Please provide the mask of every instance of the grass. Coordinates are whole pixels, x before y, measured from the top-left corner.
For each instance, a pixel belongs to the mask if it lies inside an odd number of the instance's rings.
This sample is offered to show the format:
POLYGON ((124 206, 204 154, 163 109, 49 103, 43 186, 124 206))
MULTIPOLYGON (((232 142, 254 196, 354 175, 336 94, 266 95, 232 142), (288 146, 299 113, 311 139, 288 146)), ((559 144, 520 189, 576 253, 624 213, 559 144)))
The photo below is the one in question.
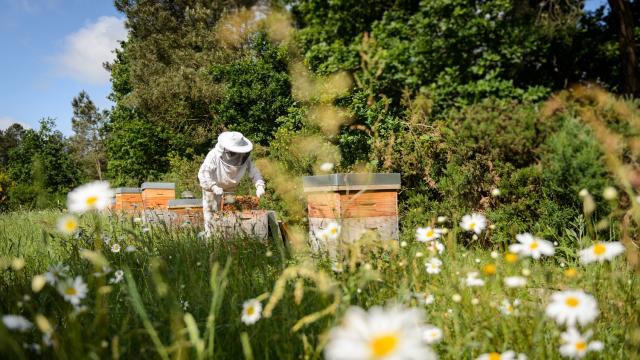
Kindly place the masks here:
POLYGON ((37 315, 43 315, 53 327, 53 346, 47 346, 38 327, 23 333, 13 332, 0 325, 0 358, 27 358, 40 356, 48 358, 206 358, 307 359, 322 358, 328 331, 340 321, 350 304, 364 307, 397 303, 424 309, 428 322, 441 328, 444 333, 443 341, 433 347, 442 359, 472 359, 485 352, 511 350, 528 355, 530 359, 557 359, 561 328, 543 314, 551 292, 564 289, 582 289, 597 299, 601 315, 588 328, 594 331, 594 339, 604 342, 604 350, 590 357, 614 359, 637 359, 640 342, 640 280, 621 256, 611 262, 583 266, 577 261, 576 250, 585 246, 583 237, 570 235, 584 231, 584 223, 558 240, 556 257, 539 260, 523 259, 511 264, 505 260, 502 251, 496 259, 489 250, 466 245, 467 237, 453 226, 445 240, 446 250, 438 256, 443 262, 441 274, 426 274, 424 262, 432 256, 425 245, 414 240, 410 229, 404 233, 407 246, 363 240, 346 248, 342 272, 332 272, 328 259, 299 251, 293 255, 281 252, 281 247, 247 238, 205 241, 198 237, 197 229, 147 228, 126 218, 103 218, 87 214, 81 219, 82 231, 79 236, 68 237, 55 233, 55 222, 61 213, 51 211, 13 213, 0 216, 0 314, 21 314, 34 323, 37 315), (68 265, 72 276, 82 276, 89 286, 88 296, 82 301, 83 308, 78 312, 49 284, 36 294, 31 287, 32 278, 58 263, 68 265), (250 327, 239 320, 243 301, 257 296, 272 313, 250 327), (470 271, 480 271, 487 285, 475 288, 465 287, 462 281, 470 271), (505 288, 503 281, 506 276, 519 275, 528 274, 525 288, 505 288), (520 300, 516 315, 503 315, 498 309, 503 299, 520 300), (91 249, 104 256, 111 271, 105 275, 100 256, 89 256, 81 249, 91 249), (118 268, 127 274, 121 283, 108 284, 118 268), (495 275, 482 274, 482 270, 486 264, 496 265, 495 275), (15 258, 25 259, 24 269, 10 266, 15 258), (428 293, 436 300, 428 305, 419 301, 428 293), (109 249, 115 241, 121 245, 121 252, 113 253, 109 249), (567 268, 577 269, 575 278, 564 275, 567 268), (124 251, 131 244, 136 251, 124 251), (461 295, 457 303, 454 294, 461 295))

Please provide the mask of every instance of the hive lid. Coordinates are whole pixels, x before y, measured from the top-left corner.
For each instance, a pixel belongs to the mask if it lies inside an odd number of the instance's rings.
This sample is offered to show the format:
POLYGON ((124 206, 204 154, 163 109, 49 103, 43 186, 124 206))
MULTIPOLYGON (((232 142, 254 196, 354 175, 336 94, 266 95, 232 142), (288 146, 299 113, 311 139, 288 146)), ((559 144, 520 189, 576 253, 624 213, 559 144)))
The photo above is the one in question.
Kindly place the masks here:
POLYGON ((169 200, 168 203, 168 207, 170 208, 183 207, 201 207, 203 206, 202 199, 175 199, 173 200, 169 200))
POLYGON ((303 177, 303 187, 305 192, 325 191, 372 190, 395 189, 400 189, 401 185, 400 173, 336 173, 338 174, 320 175, 303 177))
POLYGON ((144 182, 141 186, 141 190, 148 189, 175 189, 175 183, 161 182, 144 182))
POLYGON ((141 193, 141 189, 140 188, 132 187, 118 187, 120 188, 115 188, 114 190, 116 194, 137 193, 141 193))

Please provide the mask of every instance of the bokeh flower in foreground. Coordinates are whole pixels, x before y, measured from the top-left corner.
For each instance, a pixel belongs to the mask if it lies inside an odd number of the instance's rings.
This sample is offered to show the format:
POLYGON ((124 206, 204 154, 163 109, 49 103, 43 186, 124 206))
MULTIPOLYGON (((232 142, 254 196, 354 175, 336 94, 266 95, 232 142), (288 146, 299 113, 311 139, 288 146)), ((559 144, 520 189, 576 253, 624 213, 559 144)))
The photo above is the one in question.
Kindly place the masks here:
POLYGON ((470 232, 474 232, 476 234, 480 234, 486 227, 486 217, 481 214, 475 213, 470 214, 472 215, 465 215, 462 219, 460 225, 463 229, 470 232))
POLYGON ((584 334, 582 334, 576 329, 570 326, 567 331, 561 334, 561 338, 562 344, 559 349, 560 353, 563 357, 576 358, 583 358, 590 351, 601 351, 604 347, 603 343, 599 341, 589 341, 592 335, 592 331, 588 331, 584 334))
POLYGON ((112 197, 115 195, 114 191, 110 188, 109 183, 105 181, 95 181, 90 183, 82 185, 69 192, 67 200, 67 206, 70 212, 77 213, 82 213, 93 210, 104 210, 110 205, 112 197))
POLYGON ((347 311, 342 321, 342 325, 331 330, 325 352, 326 359, 332 360, 389 359, 419 359, 423 360, 436 359, 436 355, 423 338, 423 334, 426 327, 422 311, 415 309, 407 309, 396 306, 385 308, 376 306, 367 311, 353 305, 347 311))
POLYGON ((535 237, 529 233, 516 234, 516 239, 518 243, 509 246, 509 250, 514 253, 524 256, 530 256, 535 259, 538 259, 542 256, 552 256, 555 252, 553 244, 546 240, 535 237))
POLYGON ((88 290, 87 284, 83 280, 81 276, 77 276, 74 280, 70 278, 60 282, 58 285, 58 290, 61 295, 70 303, 75 306, 79 305, 81 300, 85 298, 87 294, 88 290))
POLYGON ((579 251, 580 260, 583 264, 587 264, 595 261, 602 262, 606 260, 610 260, 619 255, 623 253, 625 249, 621 242, 616 241, 614 242, 598 242, 591 246, 585 249, 579 251))
POLYGON ((441 260, 437 258, 432 258, 427 262, 425 262, 426 272, 429 274, 436 274, 440 273, 442 264, 443 264, 441 260))
POLYGON ((2 321, 4 325, 7 329, 17 331, 24 332, 29 330, 34 326, 31 322, 24 317, 20 315, 2 315, 2 321))
POLYGON ((427 242, 440 238, 441 234, 442 234, 442 230, 437 228, 428 227, 422 228, 420 227, 416 229, 416 237, 417 241, 422 242, 427 242))
POLYGON ((242 311, 241 320, 245 325, 251 325, 258 321, 261 318, 262 306, 261 302, 255 299, 251 299, 244 302, 242 311))
POLYGON ((57 222, 57 229, 62 233, 66 235, 72 235, 78 231, 79 225, 78 219, 74 215, 68 214, 59 218, 57 222))
POLYGON ((567 326, 572 327, 579 323, 582 326, 587 325, 596 319, 599 313, 597 302, 595 298, 581 290, 565 290, 567 291, 556 292, 551 295, 551 300, 546 309, 547 316, 552 318, 560 325, 566 324, 567 326))

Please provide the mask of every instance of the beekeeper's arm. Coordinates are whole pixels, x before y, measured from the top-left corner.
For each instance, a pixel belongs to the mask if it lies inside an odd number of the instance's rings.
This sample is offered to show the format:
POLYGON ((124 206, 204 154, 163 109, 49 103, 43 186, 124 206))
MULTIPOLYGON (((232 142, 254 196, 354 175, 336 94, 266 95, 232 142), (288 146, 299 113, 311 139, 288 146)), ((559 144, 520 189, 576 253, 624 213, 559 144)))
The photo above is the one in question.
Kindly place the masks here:
POLYGON ((217 160, 215 151, 211 150, 207 155, 200 168, 198 173, 198 177, 200 184, 204 191, 209 191, 213 192, 217 195, 221 195, 223 193, 223 189, 217 186, 217 179, 215 175, 216 172, 217 160))
POLYGON ((248 173, 250 177, 255 185, 256 189, 256 196, 261 197, 265 192, 265 183, 259 170, 255 165, 249 157, 247 160, 247 165, 248 173))

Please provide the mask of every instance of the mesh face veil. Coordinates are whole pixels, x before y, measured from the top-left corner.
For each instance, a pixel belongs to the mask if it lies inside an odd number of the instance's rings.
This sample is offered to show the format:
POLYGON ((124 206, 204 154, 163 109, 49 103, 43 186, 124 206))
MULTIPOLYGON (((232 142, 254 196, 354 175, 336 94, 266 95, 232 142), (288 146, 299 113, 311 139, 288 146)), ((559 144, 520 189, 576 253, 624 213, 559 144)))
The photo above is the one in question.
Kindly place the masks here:
POLYGON ((227 164, 230 165, 235 166, 239 166, 245 163, 249 156, 249 152, 245 153, 238 153, 230 151, 226 149, 225 149, 222 154, 221 160, 227 164))

